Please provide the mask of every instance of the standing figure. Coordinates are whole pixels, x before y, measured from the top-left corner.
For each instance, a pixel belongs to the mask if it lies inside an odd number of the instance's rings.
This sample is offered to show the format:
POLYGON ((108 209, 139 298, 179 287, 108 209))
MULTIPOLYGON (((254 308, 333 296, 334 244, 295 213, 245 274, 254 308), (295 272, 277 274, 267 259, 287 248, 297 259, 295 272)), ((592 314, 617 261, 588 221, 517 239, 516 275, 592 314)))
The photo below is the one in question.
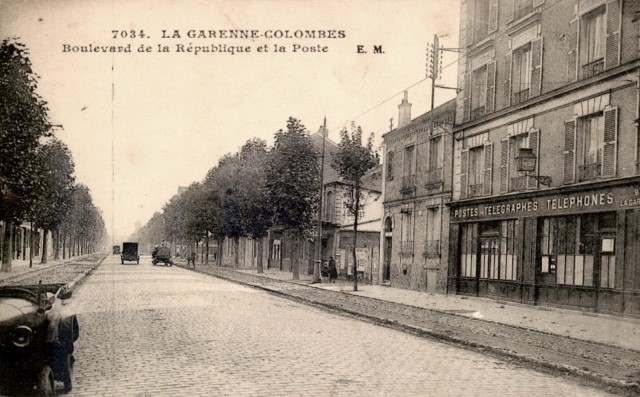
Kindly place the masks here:
POLYGON ((334 258, 330 255, 329 264, 329 282, 335 282, 338 276, 336 265, 334 258))

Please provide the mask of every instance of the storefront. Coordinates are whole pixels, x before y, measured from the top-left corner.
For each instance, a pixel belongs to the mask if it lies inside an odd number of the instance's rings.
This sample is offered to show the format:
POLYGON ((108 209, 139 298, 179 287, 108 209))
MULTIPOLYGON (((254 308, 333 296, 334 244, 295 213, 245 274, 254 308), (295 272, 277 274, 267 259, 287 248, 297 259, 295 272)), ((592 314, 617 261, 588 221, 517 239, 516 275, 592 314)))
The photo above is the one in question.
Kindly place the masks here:
POLYGON ((640 316, 640 244, 638 229, 640 221, 640 178, 635 177, 621 181, 534 192, 492 200, 468 200, 451 204, 451 229, 449 283, 449 293, 489 297, 526 303, 577 308, 583 310, 640 316))

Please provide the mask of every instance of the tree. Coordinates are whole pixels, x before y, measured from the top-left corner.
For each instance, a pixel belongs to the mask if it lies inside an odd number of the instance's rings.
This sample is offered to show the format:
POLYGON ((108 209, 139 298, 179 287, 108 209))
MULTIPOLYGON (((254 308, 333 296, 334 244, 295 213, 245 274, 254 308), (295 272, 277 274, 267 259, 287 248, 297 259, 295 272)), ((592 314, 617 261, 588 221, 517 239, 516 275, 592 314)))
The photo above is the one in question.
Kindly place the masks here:
MULTIPOLYGON (((318 206, 319 194, 317 187, 319 182, 319 166, 317 160, 318 155, 309 136, 308 130, 296 118, 289 118, 287 122, 287 131, 282 130, 276 131, 274 146, 267 159, 265 172, 266 180, 266 190, 268 202, 273 211, 274 225, 283 227, 288 235, 298 240, 309 235, 313 227, 312 221, 318 206)), ((293 279, 299 279, 299 264, 295 263, 293 267, 293 279)))
POLYGON ((46 103, 37 93, 37 76, 32 70, 26 47, 12 39, 4 39, 0 45, 0 143, 0 214, 0 218, 5 224, 3 243, 2 271, 11 271, 11 256, 13 251, 11 246, 13 225, 22 221, 33 207, 42 188, 39 176, 36 154, 40 138, 51 135, 52 126, 48 119, 48 109, 46 103))
POLYGON ((74 165, 71 154, 67 146, 56 138, 41 147, 38 153, 42 168, 42 174, 44 189, 34 209, 34 220, 36 226, 43 229, 44 234, 41 260, 42 264, 47 262, 48 241, 47 236, 49 230, 55 234, 54 243, 57 259, 57 248, 59 244, 57 231, 72 207, 72 201, 74 182, 74 165))
POLYGON ((239 155, 240 170, 237 181, 237 187, 240 210, 240 221, 244 234, 258 241, 257 268, 257 273, 263 273, 263 240, 272 224, 273 212, 267 201, 267 192, 266 165, 268 154, 266 141, 255 138, 246 142, 241 149, 239 155))
POLYGON ((340 133, 341 139, 337 150, 333 155, 332 165, 343 179, 347 187, 347 198, 345 202, 346 209, 354 216, 354 231, 352 245, 352 257, 354 269, 354 291, 357 291, 357 268, 356 251, 357 235, 359 216, 359 211, 363 209, 365 204, 365 200, 362 190, 362 178, 366 173, 377 165, 379 161, 377 154, 373 151, 373 132, 369 137, 366 144, 363 147, 362 140, 362 130, 360 126, 356 127, 352 124, 350 133, 345 127, 340 133))

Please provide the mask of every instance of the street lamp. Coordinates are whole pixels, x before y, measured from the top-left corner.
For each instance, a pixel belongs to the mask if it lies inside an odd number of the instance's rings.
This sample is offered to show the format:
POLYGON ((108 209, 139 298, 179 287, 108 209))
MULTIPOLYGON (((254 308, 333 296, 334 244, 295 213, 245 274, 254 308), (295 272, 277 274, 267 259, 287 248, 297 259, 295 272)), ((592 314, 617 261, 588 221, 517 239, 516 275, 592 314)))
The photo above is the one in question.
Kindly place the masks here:
POLYGON ((543 185, 550 186, 552 181, 551 177, 547 176, 535 175, 529 175, 530 173, 535 171, 536 167, 537 157, 533 152, 533 148, 518 148, 518 154, 515 158, 516 164, 516 170, 521 173, 536 180, 543 185))

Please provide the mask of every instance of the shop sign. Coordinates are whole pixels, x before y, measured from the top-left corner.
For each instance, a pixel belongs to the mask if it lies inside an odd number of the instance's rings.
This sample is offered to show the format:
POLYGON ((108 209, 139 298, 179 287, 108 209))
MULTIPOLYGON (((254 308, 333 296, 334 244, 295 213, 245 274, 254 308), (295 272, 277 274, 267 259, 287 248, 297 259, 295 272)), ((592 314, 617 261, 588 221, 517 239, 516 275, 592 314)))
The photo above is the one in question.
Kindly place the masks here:
POLYGON ((461 221, 477 219, 500 219, 518 217, 552 216, 587 211, 598 211, 613 210, 640 207, 640 187, 625 186, 604 190, 547 196, 543 196, 530 199, 524 199, 495 203, 482 203, 469 206, 453 207, 451 212, 453 221, 461 221))

